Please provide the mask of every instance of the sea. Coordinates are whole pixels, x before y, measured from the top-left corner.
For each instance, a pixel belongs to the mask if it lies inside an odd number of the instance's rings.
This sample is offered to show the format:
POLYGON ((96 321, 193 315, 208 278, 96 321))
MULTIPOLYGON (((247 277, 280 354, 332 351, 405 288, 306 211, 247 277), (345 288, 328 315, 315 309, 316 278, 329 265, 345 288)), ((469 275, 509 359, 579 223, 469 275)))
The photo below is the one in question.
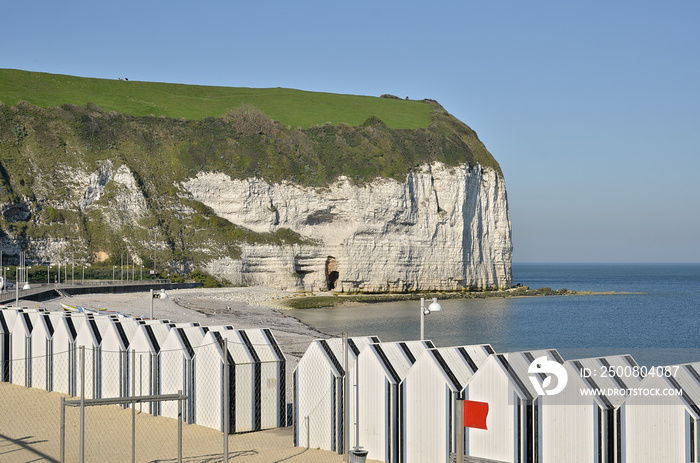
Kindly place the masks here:
MULTIPOLYGON (((545 287, 612 294, 470 299, 437 299, 444 310, 425 316, 425 337, 439 347, 481 344, 489 344, 499 353, 543 349, 556 349, 565 360, 623 354, 631 355, 637 363, 648 367, 696 362, 700 362, 700 264, 524 264, 513 264, 514 284, 520 283, 533 289, 545 287)), ((346 332, 351 336, 375 335, 385 342, 415 340, 420 338, 420 298, 413 301, 362 304, 331 308, 293 310, 290 315, 328 334, 339 335, 346 332)))

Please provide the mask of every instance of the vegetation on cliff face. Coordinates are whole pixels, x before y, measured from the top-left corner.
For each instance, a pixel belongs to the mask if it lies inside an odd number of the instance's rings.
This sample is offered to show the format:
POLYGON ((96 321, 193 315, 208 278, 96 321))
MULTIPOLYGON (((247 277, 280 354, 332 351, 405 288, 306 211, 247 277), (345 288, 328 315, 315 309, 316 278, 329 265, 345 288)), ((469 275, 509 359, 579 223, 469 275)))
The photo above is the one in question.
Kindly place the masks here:
POLYGON ((153 255, 173 272, 188 272, 212 256, 238 256, 240 243, 308 243, 291 229, 262 234, 243 229, 214 214, 212 210, 188 197, 178 184, 202 171, 218 171, 235 178, 260 177, 272 183, 287 181, 311 187, 324 187, 342 175, 359 184, 380 177, 402 180, 415 166, 436 161, 451 165, 466 163, 501 169, 473 131, 434 102, 323 94, 282 89, 233 89, 87 79, 0 69, 0 102, 0 122, 0 247, 9 252, 27 249, 37 260, 54 260, 57 250, 89 263, 100 250, 110 256, 114 264, 124 252, 149 265, 153 255), (110 181, 91 203, 88 197, 91 183, 110 165, 114 172, 123 167, 134 180, 128 188, 110 181), (60 243, 54 248, 42 242, 60 243))

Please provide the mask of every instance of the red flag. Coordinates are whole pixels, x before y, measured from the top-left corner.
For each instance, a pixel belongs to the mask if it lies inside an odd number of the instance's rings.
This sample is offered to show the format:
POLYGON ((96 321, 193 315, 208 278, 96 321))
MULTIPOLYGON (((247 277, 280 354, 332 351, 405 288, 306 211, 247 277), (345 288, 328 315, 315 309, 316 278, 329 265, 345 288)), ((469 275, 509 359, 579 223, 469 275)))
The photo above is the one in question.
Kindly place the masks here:
POLYGON ((487 430, 486 420, 489 408, 488 403, 474 401, 464 400, 464 426, 466 427, 477 428, 487 430))

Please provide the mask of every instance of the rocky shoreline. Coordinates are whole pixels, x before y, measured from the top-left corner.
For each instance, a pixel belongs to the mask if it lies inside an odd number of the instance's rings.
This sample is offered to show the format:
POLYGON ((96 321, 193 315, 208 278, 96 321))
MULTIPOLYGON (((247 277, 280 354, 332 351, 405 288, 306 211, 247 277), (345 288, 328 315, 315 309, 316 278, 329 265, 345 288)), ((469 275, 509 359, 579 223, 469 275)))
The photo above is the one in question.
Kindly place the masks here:
POLYGON ((280 299, 274 303, 278 306, 291 309, 306 309, 341 306, 350 304, 363 303, 386 302, 409 300, 416 300, 422 297, 429 299, 435 297, 442 299, 471 299, 558 296, 606 294, 623 294, 611 292, 602 293, 587 291, 586 292, 563 289, 554 290, 548 287, 536 289, 532 289, 526 286, 520 286, 503 290, 477 291, 451 291, 429 292, 391 293, 309 293, 291 298, 280 299))

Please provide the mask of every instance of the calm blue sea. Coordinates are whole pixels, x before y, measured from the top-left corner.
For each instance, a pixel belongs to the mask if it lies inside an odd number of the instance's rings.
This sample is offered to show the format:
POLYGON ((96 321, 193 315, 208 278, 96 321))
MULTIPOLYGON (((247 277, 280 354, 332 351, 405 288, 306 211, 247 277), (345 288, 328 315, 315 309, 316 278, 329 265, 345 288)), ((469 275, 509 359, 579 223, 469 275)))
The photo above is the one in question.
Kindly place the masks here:
MULTIPOLYGON (((432 340, 438 347, 486 343, 491 344, 497 352, 555 348, 566 359, 619 354, 631 354, 639 364, 649 366, 700 361, 700 264, 513 264, 514 282, 535 288, 628 292, 632 294, 453 300, 440 301, 444 311, 431 314, 425 318, 425 337, 432 340)), ((293 310, 292 315, 326 333, 337 335, 347 331, 350 335, 377 335, 384 341, 417 340, 420 335, 420 302, 418 298, 415 302, 376 303, 329 309, 293 310)))

